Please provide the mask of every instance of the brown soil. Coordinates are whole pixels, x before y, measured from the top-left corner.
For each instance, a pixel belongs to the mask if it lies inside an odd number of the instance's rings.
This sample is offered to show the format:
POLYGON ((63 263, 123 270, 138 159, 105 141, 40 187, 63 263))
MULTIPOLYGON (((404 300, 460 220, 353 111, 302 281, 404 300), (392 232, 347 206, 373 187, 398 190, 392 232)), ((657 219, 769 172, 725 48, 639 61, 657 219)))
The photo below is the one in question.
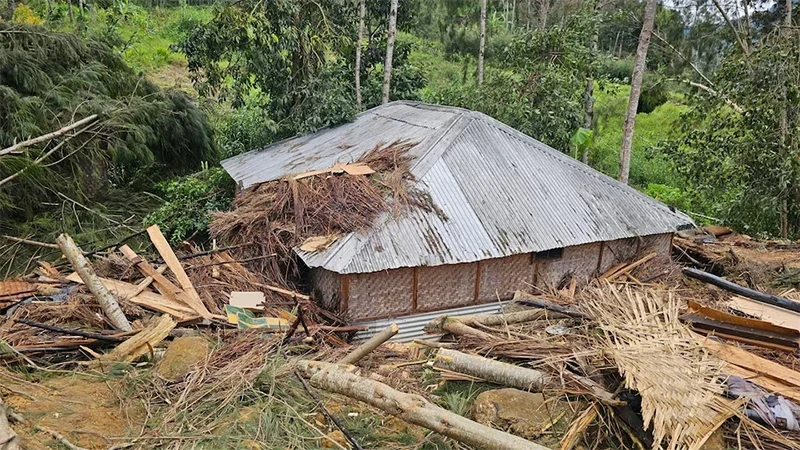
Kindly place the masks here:
MULTIPOLYGON (((109 386, 114 381, 106 381, 88 377, 72 376, 47 379, 39 383, 39 387, 2 376, 2 391, 5 403, 31 423, 60 433, 73 444, 91 449, 104 449, 119 443, 120 439, 133 434, 143 421, 143 412, 137 407, 122 408, 118 399, 109 386)), ((13 428, 21 437, 25 449, 44 449, 53 444, 53 437, 47 434, 35 431, 30 425, 22 425, 15 423, 13 428)))

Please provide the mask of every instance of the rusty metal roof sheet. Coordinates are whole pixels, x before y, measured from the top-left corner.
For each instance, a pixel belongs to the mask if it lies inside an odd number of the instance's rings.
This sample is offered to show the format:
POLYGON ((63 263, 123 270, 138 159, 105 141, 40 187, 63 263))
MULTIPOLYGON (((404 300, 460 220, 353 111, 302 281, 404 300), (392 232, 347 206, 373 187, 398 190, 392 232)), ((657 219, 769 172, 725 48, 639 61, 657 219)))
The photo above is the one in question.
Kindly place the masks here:
POLYGON ((412 210, 398 217, 386 212, 370 230, 344 236, 327 249, 313 253, 298 251, 298 255, 311 267, 320 267, 340 273, 365 273, 401 267, 428 266, 468 262, 594 242, 671 232, 693 224, 687 216, 486 115, 457 108, 406 102, 395 102, 364 112, 352 123, 306 136, 283 141, 261 150, 224 161, 222 167, 245 186, 279 178, 285 175, 330 167, 337 162, 353 162, 378 143, 407 139, 421 142, 410 153, 415 159, 411 169, 418 187, 428 193, 438 211, 412 210))

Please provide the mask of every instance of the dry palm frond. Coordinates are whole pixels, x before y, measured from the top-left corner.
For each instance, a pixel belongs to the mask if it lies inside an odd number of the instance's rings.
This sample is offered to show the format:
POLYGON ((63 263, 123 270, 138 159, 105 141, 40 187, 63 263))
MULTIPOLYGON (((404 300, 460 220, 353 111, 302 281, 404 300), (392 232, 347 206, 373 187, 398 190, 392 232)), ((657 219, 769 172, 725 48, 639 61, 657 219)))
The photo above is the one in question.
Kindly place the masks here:
POLYGON ((652 428, 654 436, 653 448, 660 448, 663 442, 668 449, 685 449, 694 450, 700 448, 710 434, 736 412, 730 403, 723 398, 725 376, 721 373, 722 363, 709 355, 687 328, 679 322, 679 302, 672 291, 634 290, 628 287, 623 288, 607 285, 585 291, 585 305, 589 312, 598 322, 603 332, 602 344, 613 358, 624 379, 627 388, 637 390, 642 398, 642 411, 645 428, 652 428))

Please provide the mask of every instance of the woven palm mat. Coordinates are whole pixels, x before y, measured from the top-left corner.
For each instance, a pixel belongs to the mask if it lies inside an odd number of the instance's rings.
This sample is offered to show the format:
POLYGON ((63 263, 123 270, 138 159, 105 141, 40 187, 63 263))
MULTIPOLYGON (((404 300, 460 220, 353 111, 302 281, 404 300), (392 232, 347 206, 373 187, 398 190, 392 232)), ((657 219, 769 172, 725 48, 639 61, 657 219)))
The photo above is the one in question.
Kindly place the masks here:
POLYGON ((646 430, 652 427, 654 438, 653 448, 661 448, 662 444, 668 449, 698 449, 721 424, 735 413, 734 405, 723 397, 725 377, 721 371, 721 362, 710 355, 700 346, 687 327, 679 322, 679 302, 671 291, 634 289, 608 285, 584 291, 584 306, 597 321, 603 333, 600 342, 606 353, 613 358, 624 379, 625 388, 637 390, 641 394, 643 419, 646 430))

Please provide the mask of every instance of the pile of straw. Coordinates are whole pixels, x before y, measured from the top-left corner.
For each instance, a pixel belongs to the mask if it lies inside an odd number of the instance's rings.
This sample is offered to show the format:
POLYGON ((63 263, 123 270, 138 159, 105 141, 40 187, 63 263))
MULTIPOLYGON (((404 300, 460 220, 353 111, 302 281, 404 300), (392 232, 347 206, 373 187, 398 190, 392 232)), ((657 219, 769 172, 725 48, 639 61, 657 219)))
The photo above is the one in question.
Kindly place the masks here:
POLYGON ((431 208, 430 203, 422 193, 413 187, 413 178, 409 172, 411 158, 406 154, 416 143, 397 141, 387 145, 379 144, 358 161, 375 170, 372 175, 320 174, 296 180, 290 177, 257 185, 243 192, 236 200, 232 211, 213 214, 210 229, 213 236, 230 245, 250 244, 245 251, 238 251, 235 256, 252 261, 249 265, 254 271, 269 273, 273 281, 285 283, 298 273, 291 251, 309 237, 344 234, 369 228, 380 214, 392 210, 398 215, 409 207, 431 208))

